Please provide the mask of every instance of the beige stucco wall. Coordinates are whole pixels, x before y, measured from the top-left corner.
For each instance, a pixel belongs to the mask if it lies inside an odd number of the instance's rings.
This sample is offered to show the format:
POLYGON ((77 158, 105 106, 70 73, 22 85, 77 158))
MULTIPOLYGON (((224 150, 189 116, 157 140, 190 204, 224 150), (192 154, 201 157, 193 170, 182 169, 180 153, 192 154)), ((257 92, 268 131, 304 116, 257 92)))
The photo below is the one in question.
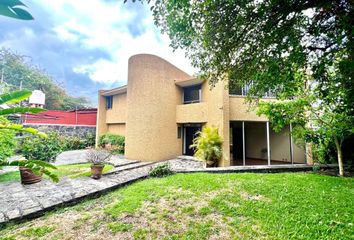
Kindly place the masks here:
POLYGON ((263 116, 258 116, 256 113, 254 108, 247 103, 245 101, 245 97, 239 96, 229 96, 230 106, 230 121, 267 121, 267 118, 263 116))
POLYGON ((125 136, 125 123, 117 123, 113 124, 107 124, 107 132, 114 134, 125 136))
POLYGON ((187 104, 177 105, 176 108, 176 122, 179 123, 203 123, 208 121, 208 106, 206 102, 203 102, 199 103, 187 104))
POLYGON ((204 82, 202 86, 202 101, 206 102, 207 106, 208 116, 208 120, 206 126, 212 126, 218 128, 219 132, 223 139, 223 158, 219 165, 222 166, 230 166, 230 157, 229 134, 229 97, 228 91, 225 87, 224 82, 218 82, 214 87, 210 87, 209 82, 204 82))
POLYGON ((190 76, 166 61, 156 56, 146 54, 134 55, 129 60, 128 74, 127 105, 127 111, 126 134, 126 150, 125 154, 127 159, 136 159, 148 161, 154 161, 174 158, 182 153, 182 140, 177 138, 176 108, 181 102, 181 92, 175 84, 174 80, 179 80, 192 78, 190 76))
POLYGON ((124 94, 120 94, 116 95, 113 96, 113 102, 112 109, 107 109, 106 112, 106 122, 107 124, 118 123, 125 123, 126 121, 126 101, 127 95, 125 92, 124 94))

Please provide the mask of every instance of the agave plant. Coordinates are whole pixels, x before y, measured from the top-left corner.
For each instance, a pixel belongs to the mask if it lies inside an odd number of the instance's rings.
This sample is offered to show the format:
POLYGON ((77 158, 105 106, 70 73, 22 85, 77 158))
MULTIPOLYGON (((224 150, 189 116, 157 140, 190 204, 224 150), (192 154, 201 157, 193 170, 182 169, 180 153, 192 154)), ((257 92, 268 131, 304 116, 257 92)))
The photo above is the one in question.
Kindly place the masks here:
MULTIPOLYGON (((14 166, 25 167, 30 169, 37 175, 41 173, 41 172, 49 177, 56 182, 59 180, 57 176, 51 173, 48 169, 57 169, 54 165, 41 161, 37 160, 29 160, 9 161, 3 158, 0 158, 0 167, 9 166, 14 166)), ((13 104, 19 102, 28 98, 32 94, 31 91, 25 90, 21 90, 3 94, 0 94, 0 105, 7 104, 13 104)), ((2 130, 9 130, 26 132, 37 135, 42 137, 46 137, 46 135, 36 129, 23 127, 23 126, 19 124, 15 124, 7 121, 0 121, 0 136, 2 130)), ((0 116, 7 116, 12 114, 31 113, 37 113, 45 110, 41 108, 37 108, 21 107, 15 106, 4 109, 0 109, 0 116)))
POLYGON ((196 149, 195 156, 197 158, 205 161, 207 166, 210 167, 216 167, 219 161, 222 157, 222 145, 223 141, 218 132, 218 128, 210 127, 204 127, 202 131, 198 133, 198 136, 194 139, 193 143, 190 147, 190 148, 194 148, 196 149))

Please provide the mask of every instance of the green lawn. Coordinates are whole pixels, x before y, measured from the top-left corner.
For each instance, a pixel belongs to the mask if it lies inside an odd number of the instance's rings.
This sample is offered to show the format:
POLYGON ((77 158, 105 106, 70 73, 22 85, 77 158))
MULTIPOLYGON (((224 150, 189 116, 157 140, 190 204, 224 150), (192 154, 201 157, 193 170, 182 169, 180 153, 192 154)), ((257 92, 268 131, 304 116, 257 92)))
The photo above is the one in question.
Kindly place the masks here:
POLYGON ((59 209, 40 218, 29 221, 25 223, 9 225, 0 231, 0 239, 78 239, 146 239, 288 239, 354 239, 354 178, 341 178, 305 173, 257 174, 252 173, 236 174, 213 174, 199 173, 197 174, 179 174, 161 179, 147 179, 115 191, 96 199, 88 200, 75 206, 59 209))
MULTIPOLYGON (((85 176, 89 176, 91 175, 90 164, 86 163, 88 164, 79 164, 61 165, 56 167, 59 169, 51 171, 54 173, 60 178, 64 177, 75 178, 85 176)), ((0 183, 3 182, 16 181, 20 181, 20 176, 19 171, 15 171, 11 172, 7 172, 3 174, 0 174, 0 183)), ((113 165, 105 165, 104 172, 107 172, 113 169, 113 165)))

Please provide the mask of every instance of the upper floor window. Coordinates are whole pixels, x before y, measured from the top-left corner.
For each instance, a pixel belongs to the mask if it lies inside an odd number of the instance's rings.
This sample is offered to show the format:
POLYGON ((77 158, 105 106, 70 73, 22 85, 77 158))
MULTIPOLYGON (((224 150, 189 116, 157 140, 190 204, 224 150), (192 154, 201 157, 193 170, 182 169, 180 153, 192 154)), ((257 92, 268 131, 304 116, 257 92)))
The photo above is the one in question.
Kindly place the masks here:
MULTIPOLYGON (((252 85, 253 84, 249 84, 242 86, 243 87, 237 86, 229 90, 229 94, 239 96, 247 96, 249 92, 252 85)), ((266 92, 263 97, 275 97, 275 93, 270 90, 266 92)))
POLYGON ((183 102, 184 104, 197 103, 201 102, 201 85, 197 85, 193 86, 185 87, 183 89, 183 102))
POLYGON ((113 96, 106 96, 106 109, 112 109, 113 103, 113 96))

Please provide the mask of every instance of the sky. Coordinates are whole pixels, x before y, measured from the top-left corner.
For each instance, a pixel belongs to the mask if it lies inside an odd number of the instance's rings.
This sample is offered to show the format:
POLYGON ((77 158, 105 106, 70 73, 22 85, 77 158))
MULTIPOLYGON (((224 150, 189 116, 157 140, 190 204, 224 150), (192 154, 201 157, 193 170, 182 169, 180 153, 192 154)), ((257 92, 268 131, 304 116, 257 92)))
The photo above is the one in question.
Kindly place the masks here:
POLYGON ((31 57, 31 63, 43 69, 65 88, 70 95, 77 96, 86 96, 91 102, 94 107, 97 103, 97 91, 125 85, 127 80, 128 60, 130 56, 141 53, 155 54, 165 59, 191 75, 197 72, 191 66, 189 61, 182 50, 173 51, 169 44, 169 40, 166 35, 162 35, 153 22, 152 15, 147 4, 129 1, 124 4, 122 0, 22 0, 28 6, 28 10, 33 16, 35 21, 23 21, 0 16, 0 47, 8 48, 17 53, 31 57))

